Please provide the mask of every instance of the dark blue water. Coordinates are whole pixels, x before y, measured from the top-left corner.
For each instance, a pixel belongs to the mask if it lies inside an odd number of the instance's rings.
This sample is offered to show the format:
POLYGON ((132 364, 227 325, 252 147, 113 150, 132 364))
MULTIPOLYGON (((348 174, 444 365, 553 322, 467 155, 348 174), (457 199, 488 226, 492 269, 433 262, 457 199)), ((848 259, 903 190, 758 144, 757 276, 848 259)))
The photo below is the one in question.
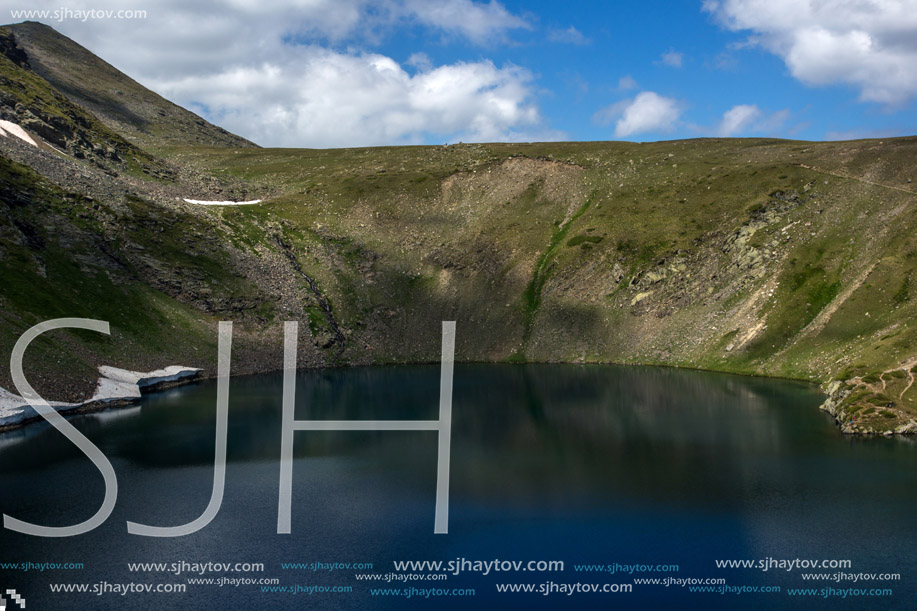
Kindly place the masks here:
MULTIPOLYGON (((63 539, 42 539, 0 530, 0 563, 83 563, 80 570, 0 570, 0 588, 15 588, 33 609, 430 609, 434 608, 567 609, 765 609, 784 608, 915 609, 915 447, 905 439, 846 439, 817 408, 823 396, 805 384, 671 369, 561 365, 457 365, 455 375, 449 535, 433 535, 437 445, 435 432, 298 432, 294 441, 293 534, 276 535, 280 441, 281 376, 234 378, 231 384, 226 492, 221 511, 207 528, 186 537, 156 540, 127 534, 126 520, 166 527, 189 522, 202 513, 211 495, 216 385, 205 383, 148 396, 138 408, 78 417, 72 421, 113 461, 120 487, 117 508, 105 524, 89 534, 63 539), (355 575, 417 574, 426 578, 431 571, 395 570, 394 560, 564 561, 563 571, 464 572, 444 580, 364 581, 355 575), (262 591, 262 584, 224 585, 188 584, 189 572, 131 571, 127 563, 263 563, 264 571, 207 572, 203 578, 277 579, 280 586, 351 588, 350 592, 284 593, 262 591), (717 568, 715 561, 770 559, 850 560, 850 567, 808 570, 717 568), (51 584, 87 584, 90 589, 101 584, 184 584, 185 593, 52 593, 51 584), (692 593, 687 586, 634 583, 652 579, 722 579, 729 588, 780 587, 781 592, 692 593), (474 589, 474 596, 393 597, 370 592, 379 588, 474 589), (900 573, 896 581, 805 581, 801 574, 900 573), (622 572, 576 571, 577 565, 679 565, 677 570, 622 572), (372 563, 373 569, 288 570, 281 563, 372 563), (567 584, 630 585, 631 592, 563 594, 567 584), (891 595, 823 595, 827 590, 891 588, 891 595), (534 584, 553 593, 498 593, 502 584, 534 584), (792 588, 814 588, 816 596, 790 596, 792 588)), ((101 475, 64 437, 44 424, 0 436, 0 510, 17 518, 49 526, 73 524, 91 516, 102 501, 101 475)), ((439 368, 430 366, 300 372, 298 383, 297 419, 436 419, 438 411, 439 368)))

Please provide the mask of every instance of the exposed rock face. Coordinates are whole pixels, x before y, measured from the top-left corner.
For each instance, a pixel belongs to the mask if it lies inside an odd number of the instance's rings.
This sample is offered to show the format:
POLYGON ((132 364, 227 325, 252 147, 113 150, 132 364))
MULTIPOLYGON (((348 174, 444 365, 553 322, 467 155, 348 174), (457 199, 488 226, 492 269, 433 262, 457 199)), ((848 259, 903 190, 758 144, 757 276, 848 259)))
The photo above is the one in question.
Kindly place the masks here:
POLYGON ((210 123, 147 89, 86 49, 48 26, 33 21, 5 27, 6 31, 13 34, 18 42, 13 52, 16 57, 26 57, 30 68, 73 102, 87 110, 114 132, 139 147, 160 146, 165 143, 184 145, 255 147, 252 143, 210 123))
POLYGON ((10 120, 59 151, 79 160, 86 160, 114 175, 127 171, 136 170, 160 179, 167 179, 173 177, 173 170, 165 163, 133 145, 103 124, 95 117, 69 99, 34 72, 33 64, 16 34, 6 27, 0 29, 0 119, 10 120))
MULTIPOLYGON (((36 389, 77 404, 90 395, 100 362, 143 371, 178 361, 213 372, 217 321, 237 322, 233 373, 278 370, 282 365, 282 322, 300 320, 299 363, 310 366, 434 361, 438 358, 440 321, 458 320, 457 359, 471 361, 619 362, 672 365, 818 381, 843 380, 848 395, 833 387, 831 408, 855 431, 912 432, 917 400, 909 359, 917 357, 917 223, 913 177, 917 138, 822 143, 719 139, 648 143, 485 144, 315 151, 257 149, 167 102, 45 26, 27 24, 0 29, 0 118, 24 127, 40 146, 0 137, 0 348, 7 349, 32 323, 68 314, 110 320, 113 332, 110 344, 69 333, 34 348, 36 389), (263 201, 251 206, 207 206, 185 200, 208 202, 263 201)), ((127 392, 112 380, 104 394, 127 392)))
POLYGON ((24 50, 17 43, 15 36, 9 31, 0 30, 0 53, 6 57, 18 67, 26 69, 31 69, 27 55, 24 50))

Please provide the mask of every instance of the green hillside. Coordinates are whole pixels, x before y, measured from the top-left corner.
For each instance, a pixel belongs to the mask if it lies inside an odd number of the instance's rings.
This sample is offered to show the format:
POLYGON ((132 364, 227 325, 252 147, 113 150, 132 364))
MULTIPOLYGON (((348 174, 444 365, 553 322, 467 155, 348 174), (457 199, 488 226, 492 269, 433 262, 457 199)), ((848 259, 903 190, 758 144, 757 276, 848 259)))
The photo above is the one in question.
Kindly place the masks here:
MULTIPOLYGON (((100 116, 93 138, 127 139, 164 168, 155 178, 131 168, 113 174, 90 160, 43 152, 0 138, 0 311, 0 345, 6 351, 28 325, 55 316, 88 316, 110 320, 117 339, 75 336, 36 351, 35 377, 62 396, 84 393, 97 363, 131 367, 185 364, 215 369, 216 320, 237 321, 234 373, 279 369, 283 320, 301 320, 301 363, 308 366, 438 361, 440 320, 457 320, 457 359, 469 361, 543 361, 659 364, 812 380, 824 385, 845 431, 917 431, 917 390, 911 388, 917 359, 917 331, 910 323, 917 309, 917 185, 917 138, 821 143, 752 139, 708 139, 640 144, 614 142, 468 145, 321 150, 204 146, 192 137, 185 141, 167 123, 148 129, 155 143, 114 128, 100 116), (67 178, 70 166, 107 177, 103 191, 93 192, 67 178), (179 199, 265 199, 259 206, 209 207, 183 203, 179 199)), ((58 97, 40 96, 44 105, 91 113, 92 81, 79 92, 55 87, 58 97)), ((24 82, 34 88, 55 86, 35 70, 15 65, 7 52, 2 94, 24 82)), ((10 388, 7 372, 0 371, 0 386, 10 388)), ((20 108, 36 103, 18 97, 20 108)))

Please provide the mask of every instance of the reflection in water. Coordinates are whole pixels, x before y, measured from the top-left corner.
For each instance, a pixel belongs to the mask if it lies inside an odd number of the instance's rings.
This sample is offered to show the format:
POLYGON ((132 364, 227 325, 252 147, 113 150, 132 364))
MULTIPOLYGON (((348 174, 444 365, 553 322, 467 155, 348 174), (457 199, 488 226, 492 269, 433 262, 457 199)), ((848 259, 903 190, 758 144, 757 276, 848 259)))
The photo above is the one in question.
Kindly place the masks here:
MULTIPOLYGON (((81 541, 41 541, 3 531, 0 541, 4 554, 73 556, 119 575, 127 561, 211 558, 272 562, 365 560, 388 566, 391 559, 464 557, 561 558, 569 562, 675 562, 696 576, 710 576, 712 558, 816 555, 860 559, 864 569, 905 571, 916 562, 905 553, 891 565, 887 555, 893 540, 904 550, 915 543, 909 514, 917 499, 911 475, 915 448, 910 440, 845 439, 816 407, 823 397, 812 387, 797 383, 673 369, 577 365, 458 365, 455 370, 450 536, 432 536, 437 435, 431 432, 296 432, 295 440, 293 536, 275 535, 282 382, 280 374, 231 380, 226 498, 219 517, 201 533, 179 540, 155 541, 126 535, 124 520, 166 526, 196 519, 209 500, 214 446, 215 384, 206 383, 148 396, 139 408, 75 417, 72 421, 113 460, 122 487, 116 512, 104 526, 81 541)), ((2 512, 48 525, 73 523, 92 515, 102 496, 101 477, 81 454, 49 426, 37 425, 0 436, 2 512)), ((300 419, 436 419, 438 411, 439 367, 420 366, 304 371, 298 376, 296 416, 300 419)), ((188 608, 221 608, 230 594, 210 591, 190 600, 188 608)), ((400 608, 355 597, 327 608, 400 608)), ((271 601, 272 608, 296 608, 293 602, 271 601)), ((696 608, 717 608, 707 598, 696 608)), ((750 574, 749 586, 764 578, 750 574)))

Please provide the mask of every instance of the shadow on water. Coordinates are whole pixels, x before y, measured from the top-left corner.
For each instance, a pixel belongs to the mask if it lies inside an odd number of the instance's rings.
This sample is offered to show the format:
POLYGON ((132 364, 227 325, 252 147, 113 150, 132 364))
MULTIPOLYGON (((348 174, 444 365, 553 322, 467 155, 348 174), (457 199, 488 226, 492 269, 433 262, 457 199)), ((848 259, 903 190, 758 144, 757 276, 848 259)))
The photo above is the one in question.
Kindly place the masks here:
MULTIPOLYGON (((437 442, 433 432, 297 432, 294 445, 294 535, 275 535, 281 427, 281 375, 234 378, 231 382, 226 496, 219 516, 203 531, 178 540, 152 540, 126 535, 125 519, 156 525, 180 524, 197 518, 209 500, 214 446, 215 383, 206 383, 147 396, 139 407, 76 417, 72 420, 114 463, 121 487, 115 513, 100 529, 77 540, 39 540, 2 531, 0 547, 17 558, 78 558, 100 574, 122 576, 128 561, 199 558, 261 561, 275 568, 280 561, 372 561, 391 568, 391 560, 467 558, 563 559, 569 563, 610 562, 677 563, 683 577, 715 577, 714 558, 804 557, 853 558, 861 570, 914 572, 912 510, 917 503, 913 472, 915 444, 907 439, 845 439, 817 407, 823 397, 813 386, 793 382, 674 369, 585 365, 456 365, 455 374, 449 536, 431 535, 437 442)), ((104 490, 97 470, 57 432, 42 424, 0 435, 2 512, 47 525, 70 524, 92 515, 104 490)), ((437 419, 440 374, 437 365, 301 371, 297 379, 297 419, 437 419)), ((678 604, 678 608, 736 608, 715 598, 670 598, 661 590, 646 589, 632 599, 647 604, 678 604)), ((187 596, 187 608, 220 609, 233 593, 212 590, 187 596)), ((369 605, 365 593, 358 598, 317 601, 315 608, 400 608, 377 600, 369 605)), ((745 572, 739 580, 745 584, 795 583, 792 576, 745 572)), ((481 588, 476 605, 494 604, 493 577, 465 580, 481 588)), ((604 608, 598 599, 585 597, 577 608, 604 608)), ((744 608, 771 608, 766 600, 749 598, 744 608)), ((552 608, 548 598, 529 601, 527 608, 552 608)), ((272 608, 296 608, 293 602, 271 600, 272 608)), ((584 579, 568 570, 557 582, 584 579)), ((352 583, 352 576, 340 575, 328 583, 352 583)), ((98 608, 119 608, 102 596, 98 608)), ((141 600, 135 608, 153 608, 153 600, 141 600)))

